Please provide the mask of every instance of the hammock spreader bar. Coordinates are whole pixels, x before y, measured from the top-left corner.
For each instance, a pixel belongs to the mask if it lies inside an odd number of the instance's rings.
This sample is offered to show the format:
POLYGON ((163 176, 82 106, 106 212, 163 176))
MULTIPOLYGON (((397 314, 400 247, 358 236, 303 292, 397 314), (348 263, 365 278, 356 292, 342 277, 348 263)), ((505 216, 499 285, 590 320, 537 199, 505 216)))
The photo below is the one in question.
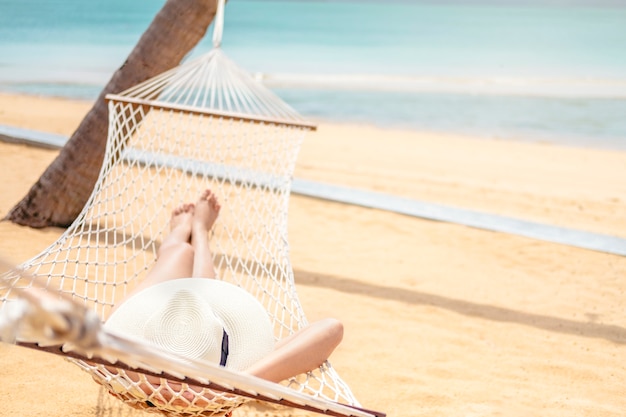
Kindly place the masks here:
MULTIPOLYGON (((272 396, 266 387, 257 386, 258 392, 250 391, 213 382, 204 382, 194 378, 186 377, 181 378, 175 375, 164 372, 159 373, 140 368, 134 368, 122 362, 113 363, 96 356, 90 358, 74 351, 67 351, 62 345, 42 346, 35 343, 18 342, 17 345, 65 357, 70 357, 75 359, 99 364, 156 377, 228 393, 256 400, 337 417, 386 417, 385 413, 345 404, 324 400, 317 399, 301 394, 277 384, 269 383, 275 385, 272 396)), ((250 378, 250 385, 255 387, 255 377, 245 375, 246 378, 250 378)), ((225 372, 232 372, 225 368, 225 372)), ((239 378, 242 374, 236 374, 239 378)), ((259 380, 264 383, 268 381, 259 380)))
POLYGON ((176 111, 185 114, 191 114, 209 116, 213 116, 225 119, 231 119, 237 121, 246 121, 254 123, 264 123, 276 125, 301 127, 313 131, 317 129, 317 125, 313 123, 302 121, 293 122, 269 117, 257 116, 241 113, 222 111, 211 109, 206 109, 183 105, 163 102, 156 100, 150 100, 112 94, 108 94, 105 100, 133 104, 131 105, 141 106, 148 108, 176 111))

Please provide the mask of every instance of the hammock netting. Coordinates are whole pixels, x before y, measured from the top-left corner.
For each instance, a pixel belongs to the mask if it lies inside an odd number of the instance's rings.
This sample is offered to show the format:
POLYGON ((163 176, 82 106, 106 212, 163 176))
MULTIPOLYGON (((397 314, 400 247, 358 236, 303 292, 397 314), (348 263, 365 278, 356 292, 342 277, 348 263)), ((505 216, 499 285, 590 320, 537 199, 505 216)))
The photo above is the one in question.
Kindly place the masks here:
MULTIPOLYGON (((169 229, 168 223, 172 209, 183 203, 196 201, 200 191, 209 188, 219 196, 222 210, 210 238, 218 278, 243 287, 262 303, 272 321, 275 339, 282 339, 308 324, 295 289, 287 236, 287 210, 292 176, 297 155, 305 134, 315 127, 302 119, 294 110, 228 59, 218 47, 210 52, 117 95, 108 96, 109 116, 109 134, 106 152, 98 181, 88 202, 78 218, 57 241, 37 256, 19 266, 29 274, 0 281, 0 307, 18 298, 18 290, 32 286, 32 279, 43 280, 48 292, 65 294, 106 320, 113 306, 140 282, 154 263, 158 246, 169 229)), ((131 407, 178 416, 200 416, 223 415, 245 402, 246 398, 205 388, 189 396, 188 386, 176 391, 163 378, 156 387, 141 370, 135 372, 79 359, 69 358, 87 372, 110 393, 131 407)), ((352 405, 359 405, 350 390, 327 361, 320 369, 287 380, 281 385, 316 398, 352 405)))

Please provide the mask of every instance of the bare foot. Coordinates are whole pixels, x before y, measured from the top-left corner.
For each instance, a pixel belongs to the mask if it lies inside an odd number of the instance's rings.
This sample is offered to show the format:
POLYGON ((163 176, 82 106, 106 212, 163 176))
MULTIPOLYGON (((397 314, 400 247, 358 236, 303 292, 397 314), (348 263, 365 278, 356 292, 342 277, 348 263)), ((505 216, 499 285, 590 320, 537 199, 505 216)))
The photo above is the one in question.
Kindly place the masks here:
POLYGON ((211 230, 219 214, 221 207, 216 196, 212 191, 207 189, 201 195, 195 206, 193 221, 194 232, 207 232, 211 230))
POLYGON ((177 235, 178 238, 184 241, 189 241, 191 237, 192 219, 193 221, 195 208, 194 204, 188 203, 187 204, 183 204, 173 210, 171 215, 170 224, 170 233, 177 235))
POLYGON ((195 206, 192 228, 191 245, 193 246, 195 255, 194 257, 192 277, 201 278, 216 278, 216 272, 213 263, 213 258, 209 246, 209 233, 213 226, 219 214, 221 207, 217 199, 216 195, 207 189, 200 196, 195 206))

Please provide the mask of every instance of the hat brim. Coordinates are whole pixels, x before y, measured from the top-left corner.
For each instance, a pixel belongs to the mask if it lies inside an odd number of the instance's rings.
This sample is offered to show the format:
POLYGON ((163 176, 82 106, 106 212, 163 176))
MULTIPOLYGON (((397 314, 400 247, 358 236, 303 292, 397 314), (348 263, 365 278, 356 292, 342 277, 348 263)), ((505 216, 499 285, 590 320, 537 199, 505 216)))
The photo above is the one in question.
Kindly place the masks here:
POLYGON ((271 352, 274 347, 274 340, 272 326, 266 311, 257 299, 240 287, 217 279, 196 278, 175 279, 151 286, 132 296, 117 308, 105 323, 105 327, 114 331, 135 337, 142 337, 147 323, 159 308, 166 305, 179 290, 184 289, 194 294, 211 308, 216 317, 223 323, 224 329, 228 335, 229 351, 226 367, 237 370, 244 370, 271 352))

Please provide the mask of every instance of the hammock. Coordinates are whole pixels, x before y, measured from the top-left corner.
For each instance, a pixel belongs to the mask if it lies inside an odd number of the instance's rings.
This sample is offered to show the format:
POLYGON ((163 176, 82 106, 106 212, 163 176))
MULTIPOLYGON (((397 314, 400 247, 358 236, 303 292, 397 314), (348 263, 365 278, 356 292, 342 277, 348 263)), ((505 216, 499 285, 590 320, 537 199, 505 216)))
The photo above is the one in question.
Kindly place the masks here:
POLYGON ((261 302, 271 319, 276 341, 308 325, 295 289, 293 272, 288 257, 287 224, 288 197, 297 154, 305 134, 316 128, 226 57, 220 48, 224 1, 219 2, 215 23, 214 47, 210 52, 117 95, 108 95, 109 131, 103 166, 92 194, 78 218, 55 243, 0 281, 0 310, 24 298, 23 289, 40 286, 64 297, 63 311, 70 311, 78 326, 67 335, 46 341, 50 326, 59 322, 58 312, 50 311, 48 304, 31 298, 28 311, 45 330, 32 340, 17 340, 23 345, 63 355, 89 373, 107 391, 133 408, 161 411, 164 415, 189 416, 223 415, 252 398, 335 415, 373 416, 362 410, 350 390, 328 362, 316 370, 277 385, 206 363, 193 363, 153 349, 137 340, 128 340, 108 332, 93 323, 108 319, 112 306, 140 282, 155 261, 157 249, 168 228, 171 210, 184 202, 195 201, 200 190, 210 188, 219 196, 223 208, 212 232, 211 245, 218 277, 244 288, 261 302), (163 382, 149 397, 141 388, 151 375, 203 387, 190 401, 163 382), (91 333, 98 344, 86 346, 75 337, 78 332, 79 338, 91 333), (88 322, 91 313, 99 319, 88 322))

